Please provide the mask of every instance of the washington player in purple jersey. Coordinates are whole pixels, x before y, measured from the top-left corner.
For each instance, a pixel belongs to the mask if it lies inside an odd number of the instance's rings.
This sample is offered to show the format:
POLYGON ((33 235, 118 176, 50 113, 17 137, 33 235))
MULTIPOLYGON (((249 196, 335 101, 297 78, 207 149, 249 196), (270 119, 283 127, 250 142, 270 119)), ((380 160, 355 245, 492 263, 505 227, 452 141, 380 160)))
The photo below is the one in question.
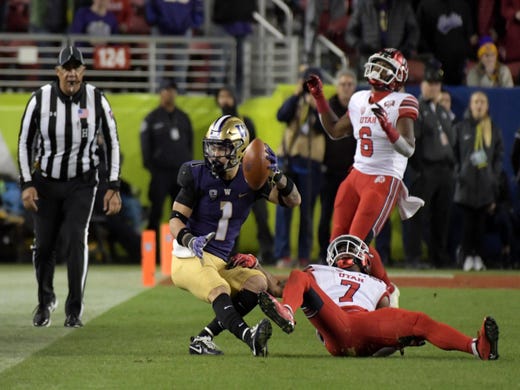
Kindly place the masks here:
POLYGON ((249 143, 249 132, 243 121, 236 117, 225 114, 211 124, 203 140, 204 161, 191 161, 184 164, 179 171, 178 181, 181 189, 174 203, 169 226, 174 238, 171 275, 174 285, 188 291, 201 300, 211 303, 216 316, 196 337, 192 337, 189 350, 190 354, 219 355, 223 353, 213 342, 213 338, 226 328, 250 347, 254 356, 267 356, 267 342, 273 332, 269 319, 264 319, 252 328, 242 318, 256 306, 259 292, 267 290, 273 283, 272 276, 258 268, 255 256, 230 259, 230 254, 241 227, 245 221, 256 199, 263 197, 274 203, 293 208, 301 203, 300 195, 294 183, 278 169, 274 152, 266 144, 266 158, 270 161, 271 179, 259 190, 252 190, 245 181, 241 167, 244 152, 249 143))

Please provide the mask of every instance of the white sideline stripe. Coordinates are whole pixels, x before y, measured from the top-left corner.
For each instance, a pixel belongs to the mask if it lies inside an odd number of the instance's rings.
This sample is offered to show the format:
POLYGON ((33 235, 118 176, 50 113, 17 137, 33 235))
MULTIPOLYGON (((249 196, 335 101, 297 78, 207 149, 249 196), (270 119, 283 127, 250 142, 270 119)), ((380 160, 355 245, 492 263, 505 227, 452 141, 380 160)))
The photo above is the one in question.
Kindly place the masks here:
MULTIPOLYGON (((70 333, 82 329, 68 329, 63 326, 65 318, 64 310, 67 293, 67 286, 66 267, 62 265, 57 265, 54 280, 55 290, 58 301, 58 307, 55 312, 51 314, 51 325, 47 328, 35 328, 32 324, 33 311, 37 303, 37 288, 34 271, 32 264, 0 264, 0 284, 1 288, 0 301, 0 372, 21 362, 31 355, 47 346, 56 340, 70 333)), ((84 298, 84 309, 82 321, 87 327, 89 321, 97 317, 117 305, 131 298, 144 290, 141 283, 141 270, 139 265, 123 265, 119 266, 91 265, 89 268, 84 298)))
POLYGON ((389 272, 388 275, 391 279, 392 277, 409 278, 431 278, 448 279, 452 279, 456 276, 454 274, 442 273, 424 273, 404 272, 389 272))

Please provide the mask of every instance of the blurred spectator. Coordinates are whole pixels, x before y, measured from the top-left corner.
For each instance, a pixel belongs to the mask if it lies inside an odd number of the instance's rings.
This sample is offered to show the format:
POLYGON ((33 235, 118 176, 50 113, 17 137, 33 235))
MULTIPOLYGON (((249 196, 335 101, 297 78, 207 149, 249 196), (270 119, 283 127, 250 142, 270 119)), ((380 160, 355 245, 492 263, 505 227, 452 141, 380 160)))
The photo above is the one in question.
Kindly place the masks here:
MULTIPOLYGON (((292 33, 298 36, 304 36, 304 24, 305 12, 307 5, 310 1, 292 0, 283 0, 289 8, 293 17, 293 29, 292 33)), ((274 6, 272 10, 274 13, 275 23, 278 29, 282 31, 286 31, 286 15, 282 8, 274 6)))
POLYGON ((21 191, 18 182, 19 172, 18 174, 18 169, 13 158, 0 131, 0 189, 0 206, 10 215, 21 217, 25 216, 25 210, 21 198, 21 191))
POLYGON ((18 178, 19 174, 18 172, 18 168, 15 162, 4 138, 0 129, 0 178, 6 180, 18 182, 18 178))
POLYGON ((469 109, 466 118, 455 126, 456 132, 455 156, 457 164, 456 175, 457 176, 454 201, 461 206, 463 218, 462 223, 462 255, 464 259, 463 271, 475 270, 479 271, 485 269, 482 257, 482 247, 486 225, 486 216, 495 212, 499 186, 499 179, 502 168, 502 162, 504 150, 501 130, 491 119, 489 115, 489 104, 487 95, 481 91, 476 91, 470 96, 469 109))
POLYGON ((477 3, 477 32, 479 36, 491 36, 493 41, 497 42, 498 38, 503 35, 505 26, 500 12, 501 6, 501 0, 478 0, 473 3, 477 3))
POLYGON ((472 56, 472 47, 477 44, 478 39, 474 25, 472 11, 466 1, 462 0, 422 0, 419 4, 417 10, 417 21, 420 28, 420 39, 419 52, 423 54, 431 54, 441 62, 444 70, 444 83, 448 85, 460 85, 464 83, 466 60, 472 56))
POLYGON ((499 61, 497 48, 490 37, 485 37, 481 39, 479 48, 477 53, 479 61, 475 66, 471 68, 467 75, 466 82, 467 86, 482 87, 513 87, 514 85, 510 69, 499 61))
MULTIPOLYGON (((285 100, 277 113, 278 121, 286 123, 287 127, 284 132, 281 146, 279 150, 279 163, 285 173, 296 185, 301 195, 300 216, 298 239, 298 263, 302 268, 309 263, 313 242, 313 222, 314 208, 320 191, 322 178, 322 164, 325 152, 325 133, 318 116, 315 99, 304 87, 304 82, 310 74, 322 75, 318 68, 308 68, 300 73, 295 93, 285 100)), ((277 265, 281 267, 292 267, 290 236, 293 213, 291 208, 276 206, 275 238, 275 257, 280 260, 277 265)))
POLYGON ((358 51, 359 57, 359 74, 363 74, 363 67, 370 55, 386 47, 399 49, 405 57, 410 58, 415 53, 419 40, 419 29, 415 15, 409 1, 383 0, 366 0, 358 2, 348 23, 346 37, 347 44, 358 51))
MULTIPOLYGON (((269 224, 267 201, 265 198, 258 198, 251 208, 255 218, 257 230, 257 237, 259 245, 259 251, 258 256, 262 263, 271 265, 275 263, 273 252, 274 246, 274 241, 269 224)), ((233 88, 228 86, 224 86, 219 89, 216 94, 216 101, 223 115, 230 115, 241 118, 249 131, 249 136, 250 142, 257 137, 256 130, 253 121, 247 116, 239 115, 237 107, 237 100, 233 88)), ((235 241, 234 253, 236 253, 240 236, 235 241)))
MULTIPOLYGON (((335 197, 338 188, 340 184, 346 177, 353 162, 356 146, 356 139, 352 136, 347 137, 337 140, 333 140, 326 135, 325 140, 326 140, 325 153, 323 163, 324 169, 322 186, 320 192, 320 198, 321 208, 319 225, 318 229, 319 251, 319 259, 321 263, 326 264, 326 254, 330 239, 331 224, 335 197)), ((356 90, 357 84, 356 74, 352 70, 348 69, 339 71, 336 76, 336 94, 332 96, 329 100, 330 107, 338 117, 343 116, 347 110, 350 98, 356 90)))
POLYGON ((455 142, 455 134, 449 114, 439 102, 441 95, 441 87, 443 79, 443 71, 438 62, 433 60, 426 63, 419 101, 419 118, 414 122, 415 145, 415 152, 410 158, 405 174, 406 182, 411 195, 419 197, 424 200, 425 204, 414 216, 403 222, 403 239, 405 250, 405 261, 409 267, 428 267, 443 268, 452 265, 447 247, 448 231, 453 200, 454 184, 454 167, 455 163, 453 149, 455 142), (428 265, 421 263, 423 238, 428 246, 428 265))
MULTIPOLYGON (((98 142, 100 146, 97 151, 100 163, 98 168, 99 174, 99 184, 96 194, 93 215, 93 223, 100 223, 107 231, 108 235, 107 242, 111 250, 112 255, 116 254, 114 247, 114 243, 119 243, 126 253, 126 260, 134 263, 140 262, 141 254, 141 231, 140 227, 142 216, 142 211, 140 203, 132 189, 131 185, 125 180, 121 178, 120 193, 122 200, 122 206, 121 211, 117 214, 107 216, 103 210, 103 199, 108 187, 108 176, 106 152, 103 137, 99 135, 98 142)), ((123 156, 121 156, 121 165, 123 162, 123 156)), ((100 237, 95 237, 97 239, 103 239, 100 237)), ((92 222, 90 228, 92 231, 92 222)))
POLYGON ((501 15, 505 23, 505 30, 500 42, 502 59, 507 63, 515 61, 520 61, 520 45, 517 43, 520 42, 520 0, 501 0, 501 15))
POLYGON ((67 12, 68 0, 30 0, 30 22, 29 31, 32 33, 65 33, 68 27, 67 16, 67 12))
POLYGON ((21 191, 18 182, 19 173, 17 167, 10 151, 0 131, 0 260, 11 260, 24 261, 23 256, 28 256, 30 251, 25 238, 32 238, 31 227, 31 219, 27 217, 23 204, 21 196, 21 191))
POLYGON ((452 110, 452 98, 451 94, 448 90, 444 89, 441 89, 441 93, 439 101, 439 104, 443 107, 444 107, 448 114, 452 125, 457 123, 459 121, 455 114, 452 110))
MULTIPOLYGON (((75 14, 79 8, 92 6, 93 0, 72 0, 72 8, 73 14, 75 14)), ((69 0, 69 4, 70 4, 70 0, 69 0)))
MULTIPOLYGON (((201 29, 204 19, 204 6, 202 0, 168 1, 170 0, 150 0, 145 3, 146 17, 148 22, 152 27, 152 34, 168 37, 169 36, 189 38, 193 35, 193 30, 201 29)), ((189 57, 187 53, 188 46, 187 42, 158 43, 158 48, 159 52, 156 58, 163 63, 158 65, 159 84, 165 80, 171 77, 162 73, 166 71, 171 71, 175 72, 174 81, 175 79, 179 93, 184 93, 187 88, 187 76, 189 57), (164 62, 174 62, 174 68, 172 69, 164 65, 164 62)))
POLYGON ((176 105, 177 87, 174 82, 165 81, 159 88, 159 106, 150 112, 144 119, 141 125, 140 136, 142 156, 144 167, 150 172, 151 178, 148 194, 151 205, 147 229, 156 230, 156 237, 159 244, 160 236, 159 228, 163 214, 165 200, 169 195, 172 204, 180 189, 177 179, 179 169, 183 163, 193 159, 193 131, 191 121, 187 114, 176 105))
MULTIPOLYGON (((115 14, 108 10, 108 6, 109 0, 93 0, 91 7, 81 7, 75 12, 72 24, 70 27, 70 33, 77 34, 85 34, 95 38, 108 38, 110 35, 119 33, 118 24, 115 14)), ((90 42, 91 46, 103 45, 107 43, 107 39, 95 39, 90 42)), ((82 42, 84 43, 77 43, 78 46, 84 46, 88 43, 82 42)))
POLYGON ((513 169, 513 173, 518 184, 520 184, 520 129, 518 129, 515 133, 515 137, 513 142, 511 156, 511 161, 513 169))
MULTIPOLYGON (((30 5, 30 21, 29 32, 35 34, 64 34, 68 29, 68 22, 67 18, 68 6, 68 0, 31 0, 30 5)), ((39 41, 35 44, 39 47, 38 56, 38 63, 33 66, 50 70, 55 68, 55 53, 47 51, 49 46, 57 48, 61 46, 61 42, 45 41, 39 41)), ((51 80, 55 76, 49 76, 45 77, 40 75, 39 80, 51 80)))
POLYGON ((126 33, 129 27, 130 18, 131 14, 131 9, 130 0, 109 0, 107 4, 107 10, 115 15, 118 23, 118 29, 120 33, 126 33))
POLYGON ((318 34, 323 34, 344 51, 348 50, 347 49, 345 38, 345 34, 347 23, 347 17, 349 1, 341 0, 330 0, 326 2, 315 0, 310 0, 305 3, 304 18, 304 53, 303 62, 310 64, 315 63, 314 52, 316 38, 318 34))
POLYGON ((242 99, 243 79, 243 59, 244 53, 243 51, 245 39, 252 33, 253 14, 256 10, 256 2, 252 1, 236 0, 214 0, 213 7, 212 22, 219 26, 228 34, 235 38, 236 44, 236 80, 234 80, 239 101, 242 99))
POLYGON ((0 32, 4 32, 5 31, 5 27, 6 21, 5 19, 7 14, 7 3, 5 0, 1 0, 3 1, 0 1, 0 32))
POLYGON ((129 15, 126 21, 125 28, 120 32, 127 34, 143 35, 147 35, 151 33, 151 28, 147 21, 146 17, 145 4, 145 0, 130 0, 130 6, 129 15))
MULTIPOLYGON (((120 14, 118 18, 120 31, 122 34, 133 35, 149 35, 151 32, 151 27, 148 23, 146 17, 145 4, 145 0, 124 0, 121 5, 125 11, 120 14), (126 8, 126 3, 128 4, 128 8, 126 8)), ((148 61, 149 45, 147 42, 134 42, 130 44, 132 55, 131 69, 142 74, 141 78, 133 76, 128 81, 136 82, 140 82, 144 83, 148 82, 148 74, 149 70, 147 65, 148 61)), ((116 6, 115 2, 112 6, 116 6)))
POLYGON ((5 9, 4 30, 5 32, 18 33, 27 33, 29 30, 29 8, 30 0, 5 0, 6 5, 5 9))
POLYGON ((485 240, 486 248, 484 248, 485 262, 489 265, 498 268, 511 269, 514 264, 513 256, 514 228, 513 223, 514 215, 511 192, 509 185, 509 179, 506 172, 502 170, 499 175, 498 186, 498 193, 496 199, 496 207, 487 214, 485 225, 486 227, 485 234, 498 234, 498 247, 493 244, 492 240, 485 240))

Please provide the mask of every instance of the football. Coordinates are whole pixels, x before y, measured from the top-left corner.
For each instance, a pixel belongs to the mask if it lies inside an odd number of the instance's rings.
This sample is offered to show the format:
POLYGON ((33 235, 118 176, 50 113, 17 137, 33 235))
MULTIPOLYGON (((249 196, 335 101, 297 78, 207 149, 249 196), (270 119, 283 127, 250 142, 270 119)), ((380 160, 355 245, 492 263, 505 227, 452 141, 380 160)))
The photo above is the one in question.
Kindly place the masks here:
POLYGON ((242 168, 245 179, 249 186, 254 190, 258 190, 264 185, 268 178, 270 173, 269 166, 270 164, 266 157, 266 154, 264 142, 258 138, 256 138, 247 146, 242 162, 242 168))

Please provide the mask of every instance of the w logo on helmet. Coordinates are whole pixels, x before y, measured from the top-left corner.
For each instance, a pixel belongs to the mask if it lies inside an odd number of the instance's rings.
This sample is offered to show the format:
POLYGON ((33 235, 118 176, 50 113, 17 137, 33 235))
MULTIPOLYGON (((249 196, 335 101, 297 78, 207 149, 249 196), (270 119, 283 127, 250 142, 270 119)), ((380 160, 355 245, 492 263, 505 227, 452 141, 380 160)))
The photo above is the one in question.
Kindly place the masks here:
POLYGON ((241 137, 246 137, 244 136, 248 135, 248 131, 245 125, 241 124, 236 124, 235 127, 239 132, 241 137))

